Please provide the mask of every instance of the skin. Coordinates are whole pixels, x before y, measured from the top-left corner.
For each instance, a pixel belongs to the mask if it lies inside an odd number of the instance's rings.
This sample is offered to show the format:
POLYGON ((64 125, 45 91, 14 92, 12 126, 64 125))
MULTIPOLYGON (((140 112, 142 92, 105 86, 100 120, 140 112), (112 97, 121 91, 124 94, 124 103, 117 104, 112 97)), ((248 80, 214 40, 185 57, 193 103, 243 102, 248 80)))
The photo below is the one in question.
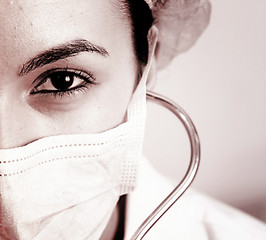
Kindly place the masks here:
MULTIPOLYGON (((41 138, 52 135, 102 132, 118 125, 125 120, 126 110, 136 83, 137 69, 135 56, 133 52, 130 29, 128 23, 116 5, 111 1, 99 0, 95 1, 89 0, 72 1, 68 0, 43 0, 26 0, 22 2, 14 1, 11 5, 6 1, 0 5, 0 84, 0 149, 19 147, 41 138), (67 68, 92 74, 96 85, 88 85, 88 88, 70 95, 32 94, 30 93, 39 82, 39 76, 51 69, 63 69, 67 68), (82 52, 73 56, 56 61, 37 68, 26 74, 20 74, 22 69, 31 59, 48 50, 77 39, 83 39, 103 48, 108 52, 107 56, 92 52, 82 52)), ((116 208, 111 220, 103 236, 110 236, 115 229, 118 218, 116 208)), ((49 80, 39 88, 45 89, 56 90, 49 80)), ((73 85, 83 82, 78 76, 74 81, 73 85)))
MULTIPOLYGON (((4 1, 0 6, 0 121, 0 149, 5 149, 23 146, 38 139, 52 135, 94 133, 102 132, 115 127, 125 121, 127 108, 132 95, 136 86, 139 69, 134 52, 129 20, 119 7, 116 0, 77 0, 13 0, 12 2, 4 1), (54 87, 49 78, 51 71, 58 69, 66 71, 66 67, 69 70, 92 76, 90 80, 96 84, 86 84, 86 88, 66 94, 40 94, 40 90, 59 90, 54 87), (84 51, 29 69, 30 63, 37 61, 40 55, 50 50, 50 55, 53 56, 51 49, 63 48, 68 44, 78 41, 87 41, 104 50, 105 54, 94 51, 84 51)), ((116 207, 101 239, 109 239, 115 232, 118 220, 118 211, 116 207)), ((84 85, 84 79, 76 76, 73 83, 70 87, 84 85)), ((152 38, 152 51, 148 59, 152 58, 157 37, 157 32, 152 38)))
MULTIPOLYGON (((125 120, 126 111, 136 83, 137 73, 136 59, 134 54, 129 22, 114 1, 99 0, 95 1, 91 0, 28 0, 20 1, 16 0, 11 3, 7 1, 0 5, 0 92, 0 149, 22 146, 36 140, 47 136, 65 134, 94 133, 101 132, 113 128, 125 120), (77 71, 92 74, 95 84, 87 85, 87 89, 70 94, 60 95, 31 93, 40 81, 40 75, 52 69, 63 69, 67 68, 77 71), (41 66, 26 74, 21 74, 21 69, 33 58, 45 51, 73 41, 78 39, 86 40, 106 50, 109 54, 105 57, 96 52, 84 52, 41 66)), ((38 88, 56 90, 47 79, 45 84, 38 88)), ((77 85, 84 81, 77 76, 73 85, 77 85)))

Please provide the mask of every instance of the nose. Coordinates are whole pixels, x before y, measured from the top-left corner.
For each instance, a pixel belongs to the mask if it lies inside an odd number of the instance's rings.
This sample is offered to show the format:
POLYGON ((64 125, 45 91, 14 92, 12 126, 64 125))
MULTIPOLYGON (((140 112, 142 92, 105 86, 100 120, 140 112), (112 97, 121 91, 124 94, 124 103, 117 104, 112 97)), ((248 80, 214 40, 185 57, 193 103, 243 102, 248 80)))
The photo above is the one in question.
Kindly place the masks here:
POLYGON ((30 122, 28 113, 27 109, 27 105, 17 99, 16 94, 7 94, 0 90, 0 149, 5 149, 23 146, 29 142, 32 141, 32 137, 29 133, 30 129, 30 122))

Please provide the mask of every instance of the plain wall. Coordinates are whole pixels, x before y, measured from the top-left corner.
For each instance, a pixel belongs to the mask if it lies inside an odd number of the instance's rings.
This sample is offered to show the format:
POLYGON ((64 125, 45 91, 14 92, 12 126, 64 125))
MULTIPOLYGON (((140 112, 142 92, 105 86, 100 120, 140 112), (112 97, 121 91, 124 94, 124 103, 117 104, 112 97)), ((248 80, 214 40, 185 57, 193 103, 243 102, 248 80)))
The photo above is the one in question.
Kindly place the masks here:
MULTIPOLYGON (((158 80, 155 91, 163 94, 174 100, 186 110, 193 119, 198 130, 201 141, 202 159, 199 172, 193 187, 230 204, 245 210, 266 221, 266 98, 266 0, 228 0, 218 1, 212 1, 212 15, 210 25, 194 47, 188 52, 177 57, 172 64, 158 75, 158 80)), ((183 176, 189 160, 189 143, 184 130, 176 118, 161 107, 149 104, 144 152, 156 168, 175 182, 183 176)))

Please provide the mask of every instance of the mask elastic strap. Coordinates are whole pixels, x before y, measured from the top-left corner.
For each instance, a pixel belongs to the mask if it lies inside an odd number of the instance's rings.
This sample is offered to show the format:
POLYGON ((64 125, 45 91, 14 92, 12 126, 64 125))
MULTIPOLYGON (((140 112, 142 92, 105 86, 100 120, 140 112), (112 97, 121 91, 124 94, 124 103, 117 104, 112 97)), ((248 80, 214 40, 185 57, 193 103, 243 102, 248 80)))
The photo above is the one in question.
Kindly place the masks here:
POLYGON ((139 227, 136 231, 131 238, 131 240, 138 240, 142 239, 153 226, 173 205, 183 194, 188 188, 191 184, 196 176, 199 165, 200 159, 200 143, 198 135, 195 127, 192 121, 185 111, 174 102, 159 94, 153 92, 147 91, 147 99, 165 107, 174 113, 180 120, 184 126, 186 130, 189 137, 191 152, 190 163, 186 173, 182 180, 168 196, 161 203, 146 219, 139 227))

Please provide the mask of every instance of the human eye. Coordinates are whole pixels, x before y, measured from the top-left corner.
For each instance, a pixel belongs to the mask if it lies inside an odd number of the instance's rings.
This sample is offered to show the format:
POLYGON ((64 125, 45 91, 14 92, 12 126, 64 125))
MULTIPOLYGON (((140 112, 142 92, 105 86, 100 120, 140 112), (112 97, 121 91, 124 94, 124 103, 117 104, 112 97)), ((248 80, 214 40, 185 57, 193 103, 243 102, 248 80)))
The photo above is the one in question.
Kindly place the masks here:
POLYGON ((53 69, 47 71, 42 74, 33 82, 34 86, 30 93, 32 95, 44 95, 57 97, 58 96, 62 97, 67 96, 71 96, 86 90, 90 87, 96 84, 94 76, 90 73, 84 71, 72 69, 53 69))

